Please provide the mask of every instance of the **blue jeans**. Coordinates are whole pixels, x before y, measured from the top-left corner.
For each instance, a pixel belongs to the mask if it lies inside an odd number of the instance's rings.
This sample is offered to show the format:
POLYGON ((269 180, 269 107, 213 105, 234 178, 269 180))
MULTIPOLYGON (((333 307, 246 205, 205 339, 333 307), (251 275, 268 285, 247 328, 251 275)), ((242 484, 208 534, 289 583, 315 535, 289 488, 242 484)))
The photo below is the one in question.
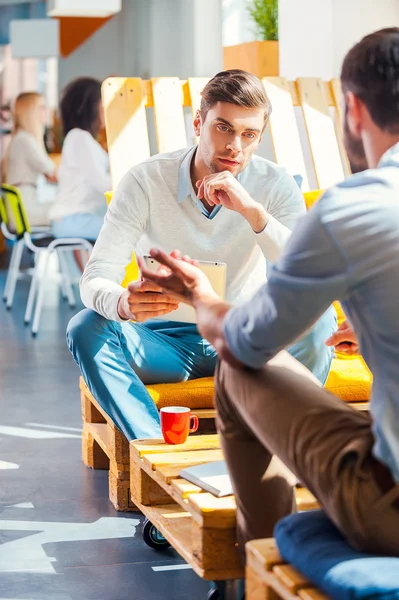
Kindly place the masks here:
MULTIPOLYGON (((71 319, 67 332, 68 346, 91 392, 102 407, 128 439, 161 437, 159 414, 155 404, 146 389, 145 384, 178 382, 213 375, 217 360, 216 352, 210 344, 201 338, 194 325, 163 321, 150 321, 145 324, 109 321, 93 311, 85 309, 71 319)), ((324 384, 331 363, 332 351, 324 345, 324 340, 331 335, 335 327, 335 311, 329 309, 307 335, 288 350, 309 367, 324 384)))
POLYGON ((104 216, 99 214, 89 213, 85 214, 81 213, 76 213, 51 222, 51 227, 54 237, 59 238, 64 238, 73 237, 82 238, 93 241, 96 240, 102 227, 104 220, 104 216))

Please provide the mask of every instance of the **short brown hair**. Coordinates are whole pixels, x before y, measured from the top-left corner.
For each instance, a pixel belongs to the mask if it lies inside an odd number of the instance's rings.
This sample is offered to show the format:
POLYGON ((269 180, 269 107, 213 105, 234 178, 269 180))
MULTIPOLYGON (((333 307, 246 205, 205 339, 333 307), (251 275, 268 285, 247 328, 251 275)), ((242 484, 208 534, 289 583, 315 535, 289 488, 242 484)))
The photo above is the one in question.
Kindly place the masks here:
POLYGON ((257 107, 264 108, 265 114, 264 124, 266 125, 272 111, 272 107, 263 85, 259 78, 248 72, 236 69, 221 71, 210 80, 201 92, 201 97, 200 114, 204 121, 208 112, 217 102, 225 102, 245 107, 252 108, 257 107))
POLYGON ((393 133, 399 133, 399 27, 393 27, 380 30, 366 36, 349 51, 344 60, 341 73, 341 80, 343 92, 350 91, 362 101, 368 110, 375 124, 381 129, 393 133))

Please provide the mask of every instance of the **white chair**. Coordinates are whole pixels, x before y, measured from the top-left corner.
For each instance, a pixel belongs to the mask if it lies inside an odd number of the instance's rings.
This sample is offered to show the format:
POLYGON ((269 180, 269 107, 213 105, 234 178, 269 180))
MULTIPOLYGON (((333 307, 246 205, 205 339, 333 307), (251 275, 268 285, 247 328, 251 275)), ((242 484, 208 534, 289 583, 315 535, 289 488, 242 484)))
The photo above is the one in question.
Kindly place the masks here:
POLYGON ((12 186, 1 184, 1 190, 0 211, 2 226, 8 224, 7 215, 9 210, 13 213, 15 224, 15 234, 11 234, 7 228, 8 234, 13 236, 14 244, 4 294, 8 307, 12 306, 16 283, 20 275, 20 267, 23 251, 25 247, 32 251, 35 256, 35 264, 24 319, 26 324, 30 324, 34 306, 36 302, 32 326, 32 335, 36 335, 38 331, 46 284, 48 279, 48 270, 49 260, 52 254, 57 254, 61 278, 61 287, 64 298, 68 298, 69 306, 74 307, 76 303, 65 253, 73 251, 80 251, 82 258, 82 263, 86 261, 92 249, 92 244, 84 238, 55 238, 51 235, 50 230, 32 231, 30 227, 21 195, 18 189, 12 186))

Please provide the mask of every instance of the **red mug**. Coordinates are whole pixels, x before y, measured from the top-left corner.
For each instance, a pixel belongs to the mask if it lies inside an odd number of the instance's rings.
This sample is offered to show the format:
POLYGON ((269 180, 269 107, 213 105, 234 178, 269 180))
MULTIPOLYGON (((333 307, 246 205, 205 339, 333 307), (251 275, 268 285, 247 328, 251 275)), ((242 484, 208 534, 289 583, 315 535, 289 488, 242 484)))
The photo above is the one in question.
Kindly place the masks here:
POLYGON ((192 415, 190 409, 186 407, 177 406, 175 407, 167 407, 161 408, 160 414, 162 434, 166 443, 171 444, 182 444, 187 440, 188 434, 197 431, 199 423, 198 416, 192 415))

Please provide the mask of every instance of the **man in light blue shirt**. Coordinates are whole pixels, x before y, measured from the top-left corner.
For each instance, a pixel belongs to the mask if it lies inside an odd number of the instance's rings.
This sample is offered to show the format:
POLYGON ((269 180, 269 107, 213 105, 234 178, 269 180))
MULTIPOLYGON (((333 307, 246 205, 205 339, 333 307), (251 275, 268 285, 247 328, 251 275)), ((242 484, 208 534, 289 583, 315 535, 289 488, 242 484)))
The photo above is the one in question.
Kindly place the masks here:
POLYGON ((222 445, 233 483, 237 501, 239 538, 242 543, 256 537, 270 537, 277 520, 291 511, 292 482, 277 457, 314 493, 331 519, 354 547, 366 551, 399 555, 399 143, 399 27, 370 34, 351 50, 344 61, 341 78, 345 99, 345 142, 355 175, 329 191, 301 221, 272 270, 268 281, 249 302, 239 307, 232 307, 217 297, 202 274, 191 264, 176 260, 155 250, 152 255, 172 270, 154 276, 142 271, 165 290, 196 307, 200 333, 214 345, 221 359, 216 376, 216 400, 222 445), (303 367, 282 350, 306 331, 335 299, 340 300, 350 323, 328 341, 329 345, 342 342, 348 348, 357 343, 374 376, 370 415, 356 411, 321 388, 303 367))

